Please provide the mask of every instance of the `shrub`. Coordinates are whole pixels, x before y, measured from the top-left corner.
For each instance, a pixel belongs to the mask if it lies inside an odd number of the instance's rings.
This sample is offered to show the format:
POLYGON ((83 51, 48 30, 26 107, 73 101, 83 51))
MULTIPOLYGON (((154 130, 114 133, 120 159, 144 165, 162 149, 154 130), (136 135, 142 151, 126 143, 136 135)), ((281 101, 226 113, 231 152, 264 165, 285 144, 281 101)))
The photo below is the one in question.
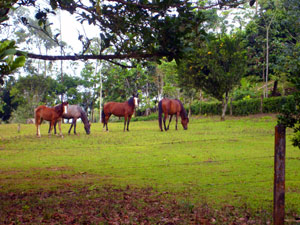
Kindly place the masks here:
MULTIPOLYGON (((248 99, 236 101, 232 101, 232 111, 233 115, 238 116, 242 116, 261 113, 261 99, 257 98, 253 99, 248 99)), ((263 104, 262 113, 277 113, 281 112, 285 104, 295 105, 293 96, 285 96, 283 97, 274 97, 263 99, 263 104)), ((221 115, 221 103, 219 102, 209 103, 201 102, 196 102, 191 106, 192 114, 197 115, 201 114, 203 115, 207 114, 208 115, 221 115)), ((230 102, 227 109, 227 114, 229 114, 230 108, 230 102)))

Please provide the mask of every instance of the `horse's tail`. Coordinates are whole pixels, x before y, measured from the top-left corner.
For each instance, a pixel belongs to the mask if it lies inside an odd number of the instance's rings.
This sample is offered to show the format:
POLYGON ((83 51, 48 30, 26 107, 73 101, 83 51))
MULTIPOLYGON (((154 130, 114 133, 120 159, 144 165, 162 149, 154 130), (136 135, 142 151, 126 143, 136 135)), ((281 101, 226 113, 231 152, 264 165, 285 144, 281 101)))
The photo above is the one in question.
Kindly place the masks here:
POLYGON ((105 123, 105 117, 104 108, 102 111, 102 123, 105 123))
POLYGON ((162 126, 162 115, 163 111, 162 106, 162 102, 161 100, 158 104, 158 114, 159 126, 161 130, 162 131, 163 131, 162 126))
POLYGON ((37 115, 40 110, 41 110, 41 106, 38 106, 34 111, 34 117, 36 126, 39 122, 39 120, 40 120, 42 119, 38 117, 40 117, 40 115, 37 115))
POLYGON ((36 119, 37 121, 36 114, 37 109, 38 108, 34 109, 34 119, 36 125, 36 119))

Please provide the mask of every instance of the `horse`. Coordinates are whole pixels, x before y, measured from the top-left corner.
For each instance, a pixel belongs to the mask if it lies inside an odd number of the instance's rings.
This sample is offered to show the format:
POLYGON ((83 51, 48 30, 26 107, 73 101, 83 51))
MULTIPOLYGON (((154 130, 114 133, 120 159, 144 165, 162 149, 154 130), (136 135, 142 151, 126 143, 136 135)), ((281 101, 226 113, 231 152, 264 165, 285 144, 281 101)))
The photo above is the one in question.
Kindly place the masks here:
POLYGON ((124 122, 124 130, 125 132, 126 122, 127 124, 127 131, 129 131, 129 125, 132 115, 133 114, 135 109, 138 105, 138 97, 135 95, 133 95, 128 101, 120 103, 121 102, 108 102, 105 104, 104 105, 102 112, 102 117, 103 129, 106 125, 106 131, 108 131, 108 128, 107 124, 109 119, 112 114, 118 117, 124 117, 125 121, 124 122))
POLYGON ((159 110, 159 114, 158 118, 159 122, 159 126, 161 130, 162 131, 163 131, 162 124, 162 113, 164 113, 164 120, 163 118, 164 125, 164 129, 166 132, 169 128, 169 126, 173 116, 174 114, 176 117, 176 124, 175 128, 177 131, 177 127, 178 117, 180 114, 181 118, 181 123, 185 131, 186 129, 187 131, 189 119, 185 109, 183 105, 180 100, 176 99, 171 99, 165 98, 161 100, 158 105, 159 110), (166 120, 168 117, 169 114, 170 116, 170 118, 168 126, 166 128, 166 120))
POLYGON ((34 111, 35 123, 37 130, 37 137, 41 137, 40 128, 40 126, 43 120, 51 121, 50 122, 50 128, 48 133, 50 136, 53 127, 56 122, 59 121, 59 126, 60 134, 62 137, 61 126, 61 119, 64 112, 67 112, 68 104, 68 102, 62 102, 62 103, 56 106, 52 107, 48 107, 44 105, 38 106, 34 111))
MULTIPOLYGON (((84 124, 84 127, 86 134, 90 135, 90 127, 91 125, 88 119, 86 114, 82 108, 80 106, 76 105, 69 105, 68 107, 68 111, 62 115, 62 118, 65 119, 72 119, 72 123, 70 128, 68 132, 69 135, 73 126, 74 126, 74 133, 76 136, 76 122, 78 118, 82 118, 81 119, 84 124)), ((54 132, 56 135, 56 122, 54 125, 54 132)), ((50 131, 51 125, 50 127, 49 125, 49 133, 50 131)))

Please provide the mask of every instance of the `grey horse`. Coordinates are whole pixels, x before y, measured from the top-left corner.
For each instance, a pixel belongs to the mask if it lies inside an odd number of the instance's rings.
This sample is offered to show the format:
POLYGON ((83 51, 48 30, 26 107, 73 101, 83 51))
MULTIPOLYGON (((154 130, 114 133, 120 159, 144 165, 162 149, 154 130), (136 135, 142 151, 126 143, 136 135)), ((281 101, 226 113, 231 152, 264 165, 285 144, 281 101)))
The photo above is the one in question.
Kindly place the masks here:
MULTIPOLYGON (((68 108, 68 110, 66 114, 64 113, 62 117, 62 118, 67 119, 72 119, 72 123, 70 128, 68 132, 69 135, 73 126, 74 126, 74 134, 76 134, 76 122, 78 118, 82 118, 81 119, 84 124, 84 128, 86 132, 86 134, 90 134, 90 127, 91 125, 88 119, 86 114, 82 108, 80 106, 76 105, 69 105, 68 108)), ((56 124, 55 122, 54 128, 54 132, 56 135, 56 124)))

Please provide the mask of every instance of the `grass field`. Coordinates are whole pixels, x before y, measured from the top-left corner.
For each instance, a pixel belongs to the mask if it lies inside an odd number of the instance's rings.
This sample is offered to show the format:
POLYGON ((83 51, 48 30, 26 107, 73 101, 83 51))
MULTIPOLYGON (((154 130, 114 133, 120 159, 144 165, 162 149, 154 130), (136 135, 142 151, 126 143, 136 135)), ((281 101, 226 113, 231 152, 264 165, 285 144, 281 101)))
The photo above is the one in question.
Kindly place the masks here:
MULTIPOLYGON (((237 208, 246 208, 254 212, 265 211, 268 216, 272 214, 274 167, 274 128, 277 119, 272 115, 257 116, 237 118, 233 117, 221 122, 218 117, 191 118, 188 130, 184 131, 179 124, 179 130, 175 132, 173 120, 169 132, 159 132, 158 121, 134 122, 130 123, 130 132, 123 132, 123 123, 108 123, 110 132, 103 132, 101 124, 92 124, 90 136, 85 134, 82 123, 77 125, 77 131, 80 135, 67 135, 69 124, 63 124, 64 138, 53 136, 49 138, 47 134, 48 124, 43 124, 41 132, 43 138, 36 138, 34 125, 21 125, 19 133, 17 124, 0 125, 0 191, 4 196, 13 193, 39 191, 56 191, 62 188, 79 189, 83 187, 92 190, 109 186, 124 188, 128 187, 144 190, 150 187, 156 192, 174 196, 180 202, 190 205, 197 204, 205 204, 217 209, 226 206, 237 208)), ((286 209, 287 217, 299 216, 300 210, 300 150, 292 146, 290 140, 292 130, 287 130, 286 171, 286 209)))

